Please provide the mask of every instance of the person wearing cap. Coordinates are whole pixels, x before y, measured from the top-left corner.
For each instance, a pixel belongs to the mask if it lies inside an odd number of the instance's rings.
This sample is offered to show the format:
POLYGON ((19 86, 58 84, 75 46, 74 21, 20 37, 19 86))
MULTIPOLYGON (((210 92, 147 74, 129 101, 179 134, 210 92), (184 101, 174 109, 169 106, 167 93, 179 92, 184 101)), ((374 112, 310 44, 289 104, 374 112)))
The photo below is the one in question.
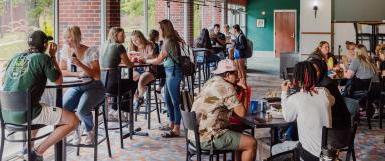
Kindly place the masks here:
MULTIPOLYGON (((55 57, 57 49, 57 45, 53 43, 48 43, 48 41, 52 40, 52 37, 48 36, 43 32, 38 30, 33 32, 29 37, 28 41, 29 49, 26 51, 16 55, 11 59, 6 69, 4 78, 3 87, 3 91, 23 91, 30 90, 31 95, 32 115, 32 124, 59 125, 41 144, 32 150, 30 161, 42 161, 43 159, 42 154, 51 146, 62 139, 75 128, 79 121, 75 114, 64 109, 56 107, 51 107, 45 104, 39 102, 46 86, 47 79, 57 84, 61 84, 63 80, 62 75, 55 57), (49 56, 44 53, 48 49, 49 56)), ((2 115, 5 122, 16 124, 25 124, 27 121, 24 114, 14 111, 10 111, 2 110, 2 115)), ((36 135, 37 131, 32 131, 32 138, 36 135)), ((24 151, 25 155, 27 152, 25 149, 24 151)))
MULTIPOLYGON (((196 112, 199 125, 200 138, 201 142, 201 147, 210 151, 212 142, 216 150, 236 150, 236 160, 249 161, 255 160, 256 150, 256 140, 251 136, 236 132, 229 129, 229 120, 230 116, 235 115, 238 117, 244 117, 246 114, 246 107, 238 100, 236 88, 238 81, 237 69, 233 61, 228 59, 220 61, 216 70, 211 72, 216 75, 206 82, 198 96, 196 98, 192 106, 192 111, 196 112)), ((188 136, 190 140, 195 140, 192 133, 189 131, 188 136)), ((244 88, 244 85, 239 84, 244 88)))

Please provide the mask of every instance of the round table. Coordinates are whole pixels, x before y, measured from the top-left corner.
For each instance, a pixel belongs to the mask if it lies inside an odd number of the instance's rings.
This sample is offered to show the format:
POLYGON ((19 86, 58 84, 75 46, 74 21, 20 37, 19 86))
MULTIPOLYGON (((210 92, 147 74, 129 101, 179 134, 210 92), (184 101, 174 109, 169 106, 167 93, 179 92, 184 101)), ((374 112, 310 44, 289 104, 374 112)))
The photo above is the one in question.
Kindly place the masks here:
MULTIPOLYGON (((92 78, 86 78, 68 77, 64 77, 63 79, 63 83, 61 84, 56 84, 52 82, 48 82, 47 81, 46 88, 55 88, 56 90, 56 99, 55 101, 56 107, 62 107, 63 105, 62 99, 63 95, 63 88, 67 88, 81 86, 86 85, 94 81, 93 80, 92 78)), ((66 160, 65 151, 65 145, 63 140, 62 140, 55 144, 55 161, 64 161, 66 160)))

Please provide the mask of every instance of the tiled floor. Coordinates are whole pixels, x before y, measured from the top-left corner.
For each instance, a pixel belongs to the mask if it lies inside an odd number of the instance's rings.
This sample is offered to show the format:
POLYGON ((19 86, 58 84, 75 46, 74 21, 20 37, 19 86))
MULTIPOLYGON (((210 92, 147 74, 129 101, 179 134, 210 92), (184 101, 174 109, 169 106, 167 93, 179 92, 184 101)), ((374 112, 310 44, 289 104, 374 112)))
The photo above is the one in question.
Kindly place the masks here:
MULTIPOLYGON (((118 131, 110 131, 112 150, 112 158, 108 158, 107 153, 106 144, 102 143, 99 147, 98 160, 103 161, 115 160, 136 161, 181 161, 185 160, 185 138, 183 137, 168 139, 161 138, 160 136, 162 132, 156 129, 159 125, 156 120, 156 116, 153 112, 152 119, 152 129, 147 130, 147 124, 143 117, 139 117, 139 121, 135 125, 142 128, 145 131, 149 132, 150 135, 146 137, 140 136, 134 136, 133 140, 127 139, 124 141, 125 149, 120 149, 119 139, 119 135, 118 131)), ((277 90, 281 81, 277 77, 279 60, 274 58, 262 57, 257 57, 248 62, 250 71, 248 83, 253 89, 253 98, 262 98, 268 91, 277 90), (261 64, 266 64, 268 61, 268 65, 264 66, 261 64)), ((362 161, 376 160, 377 161, 385 161, 385 143, 384 145, 385 130, 375 126, 379 123, 373 123, 374 126, 372 130, 368 130, 364 121, 358 130, 356 140, 356 152, 357 160, 362 161)), ((67 161, 84 161, 93 160, 93 149, 82 149, 80 152, 80 156, 76 156, 75 148, 67 148, 67 161)), ((45 160, 53 160, 53 151, 52 148, 45 154, 45 160)), ((165 114, 162 114, 162 123, 166 123, 167 118, 165 114)))

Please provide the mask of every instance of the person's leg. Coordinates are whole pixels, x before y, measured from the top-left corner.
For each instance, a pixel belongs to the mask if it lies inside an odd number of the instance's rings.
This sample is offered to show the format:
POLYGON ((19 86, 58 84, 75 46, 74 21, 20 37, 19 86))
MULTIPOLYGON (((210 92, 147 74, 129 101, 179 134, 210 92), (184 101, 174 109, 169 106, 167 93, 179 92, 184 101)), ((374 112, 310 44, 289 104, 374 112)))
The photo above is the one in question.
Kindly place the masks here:
POLYGON ((251 161, 255 160, 256 155, 257 143, 255 139, 251 136, 242 134, 240 138, 240 142, 238 148, 240 150, 236 151, 236 156, 239 156, 238 158, 236 157, 237 161, 251 161), (242 160, 239 160, 240 159, 242 160))
POLYGON ((155 80, 155 78, 153 74, 149 72, 146 72, 142 74, 139 79, 138 88, 138 96, 136 97, 143 97, 144 92, 145 94, 146 89, 146 85, 150 83, 151 81, 155 80))
POLYGON ((169 116, 170 124, 170 128, 173 129, 174 127, 175 118, 174 117, 174 109, 173 104, 171 99, 170 88, 172 83, 170 79, 166 77, 166 83, 164 89, 165 87, 164 91, 165 97, 164 95, 165 99, 165 105, 166 105, 169 116))
POLYGON ((84 89, 85 90, 83 94, 81 95, 78 106, 77 111, 78 115, 85 127, 87 133, 93 129, 93 117, 92 112, 96 106, 104 100, 104 95, 105 91, 101 83, 97 82, 92 83, 88 88, 84 89))
MULTIPOLYGON (((54 144, 61 140, 77 127, 79 123, 79 119, 76 117, 75 113, 67 111, 68 110, 56 108, 58 109, 55 110, 61 110, 61 114, 59 122, 55 125, 58 125, 50 135, 36 148, 35 147, 35 152, 39 155, 41 155, 50 147, 54 144)), ((47 118, 50 119, 56 119, 58 118, 54 118, 53 115, 47 114, 47 117, 53 117, 51 118, 47 118)))
POLYGON ((181 117, 180 106, 179 108, 180 102, 180 88, 181 80, 183 79, 183 75, 180 68, 176 68, 175 74, 173 77, 169 78, 169 80, 167 83, 169 94, 171 98, 173 110, 174 124, 175 124, 173 130, 172 130, 174 134, 179 135, 180 135, 180 129, 181 117))
POLYGON ((81 89, 76 87, 75 88, 71 88, 66 91, 63 97, 63 108, 73 113, 78 106, 80 98, 83 92, 83 91, 79 90, 81 89))

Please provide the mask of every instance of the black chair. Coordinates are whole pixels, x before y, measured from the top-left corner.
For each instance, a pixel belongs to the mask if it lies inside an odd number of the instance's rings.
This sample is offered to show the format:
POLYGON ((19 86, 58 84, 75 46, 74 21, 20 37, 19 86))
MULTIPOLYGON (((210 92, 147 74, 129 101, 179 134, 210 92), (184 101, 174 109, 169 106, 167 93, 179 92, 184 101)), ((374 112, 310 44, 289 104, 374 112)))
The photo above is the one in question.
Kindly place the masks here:
POLYGON ((380 89, 379 104, 379 124, 380 128, 382 128, 383 112, 385 104, 385 75, 384 77, 380 77, 380 89))
POLYGON ((93 130, 94 130, 94 143, 89 145, 83 144, 76 144, 66 143, 66 146, 75 147, 77 148, 77 156, 81 155, 80 154, 80 148, 93 148, 94 150, 94 161, 97 161, 98 147, 98 145, 102 143, 104 141, 106 141, 107 144, 108 154, 110 158, 112 157, 111 152, 109 136, 108 132, 107 117, 106 109, 103 107, 104 101, 103 101, 96 106, 94 110, 95 112, 94 122, 95 126, 93 130), (105 135, 102 135, 98 133, 100 123, 99 122, 99 116, 102 116, 103 118, 103 122, 102 124, 104 125, 105 135), (100 107, 102 107, 102 112, 100 112, 100 107), (100 136, 100 140, 99 138, 100 136))
POLYGON ((199 126, 197 121, 195 112, 190 112, 182 110, 181 109, 182 118, 184 126, 187 130, 188 131, 193 132, 194 134, 195 141, 191 141, 188 137, 187 132, 186 133, 186 152, 187 150, 186 157, 186 161, 191 161, 191 159, 195 154, 196 156, 198 161, 202 161, 201 156, 204 155, 208 155, 210 160, 211 161, 213 161, 214 156, 216 156, 216 159, 219 160, 219 156, 220 154, 224 154, 223 156, 223 160, 226 161, 226 155, 227 153, 231 153, 234 151, 228 150, 217 150, 213 149, 207 150, 201 149, 200 144, 200 137, 198 132, 199 130, 199 126))
POLYGON ((265 161, 300 161, 300 159, 298 158, 300 158, 298 153, 296 149, 292 150, 291 150, 277 154, 270 157, 264 160, 265 161))
POLYGON ((10 142, 27 143, 28 158, 30 158, 31 151, 32 147, 31 146, 31 142, 34 141, 39 140, 51 134, 50 132, 40 136, 31 139, 31 131, 40 129, 46 126, 43 125, 32 124, 32 115, 31 96, 29 91, 11 92, 4 91, 0 91, 0 110, 1 132, 0 158, 0 161, 2 160, 4 145, 5 141, 10 142), (3 110, 19 112, 24 114, 26 119, 26 124, 16 124, 5 122, 3 119, 2 111, 5 111, 3 110), (13 139, 9 137, 19 132, 23 133, 23 139, 13 139), (8 134, 6 136, 5 133, 7 130, 8 134))
POLYGON ((292 80, 294 75, 294 67, 287 67, 286 70, 286 74, 284 78, 285 79, 292 80))
POLYGON ((351 156, 353 159, 353 161, 356 161, 354 146, 354 142, 355 136, 357 129, 357 124, 355 123, 352 128, 342 128, 344 129, 331 128, 323 127, 322 132, 322 140, 321 145, 323 149, 333 149, 341 151, 345 151, 347 152, 346 157, 346 161, 349 161, 351 156))
MULTIPOLYGON (((131 100, 133 95, 131 90, 126 93, 121 93, 120 89, 121 89, 120 81, 121 79, 121 69, 119 68, 113 68, 109 69, 101 69, 102 81, 104 85, 105 88, 107 89, 113 79, 114 81, 118 80, 117 83, 116 91, 114 92, 109 92, 107 91, 105 95, 105 106, 106 110, 109 106, 116 106, 118 111, 118 119, 119 127, 117 127, 107 128, 110 130, 115 130, 119 129, 120 131, 120 142, 122 150, 124 148, 123 141, 125 138, 123 132, 123 127, 127 127, 133 123, 133 121, 131 117, 129 121, 124 124, 121 122, 123 122, 122 117, 122 109, 121 105, 127 103, 127 101, 130 106, 131 104, 131 100), (127 96, 125 100, 123 96, 127 96), (111 100, 113 101, 109 101, 109 99, 111 100)), ((130 137, 132 140, 133 129, 130 129, 130 137)), ((130 108, 132 107, 127 107, 130 108)))

